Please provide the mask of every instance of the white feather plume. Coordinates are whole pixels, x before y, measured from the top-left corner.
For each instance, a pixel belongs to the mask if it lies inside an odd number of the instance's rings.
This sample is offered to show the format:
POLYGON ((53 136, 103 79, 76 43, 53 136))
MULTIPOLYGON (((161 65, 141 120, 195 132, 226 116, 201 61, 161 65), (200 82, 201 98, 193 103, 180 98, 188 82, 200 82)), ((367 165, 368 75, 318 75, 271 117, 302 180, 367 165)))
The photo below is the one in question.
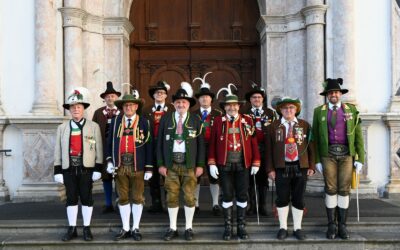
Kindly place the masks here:
POLYGON ((135 99, 139 99, 139 94, 138 90, 134 89, 133 91, 132 89, 132 95, 133 95, 135 99))
POLYGON ((200 85, 200 89, 202 88, 206 88, 210 89, 211 88, 210 84, 206 82, 206 77, 207 75, 213 73, 211 72, 207 72, 203 77, 203 78, 198 77, 194 78, 192 82, 194 83, 197 80, 199 80, 203 83, 200 85))
POLYGON ((189 84, 191 83, 185 82, 181 82, 181 88, 185 90, 189 97, 192 97, 193 95, 193 90, 191 85, 189 84))
POLYGON ((163 81, 165 88, 166 86, 167 91, 171 90, 170 89, 170 85, 164 81, 163 81))
POLYGON ((227 96, 231 96, 235 94, 232 93, 232 87, 231 89, 232 85, 237 91, 237 87, 232 83, 229 83, 227 87, 224 87, 220 89, 217 93, 217 97, 216 97, 218 100, 219 93, 223 91, 226 91, 227 93, 226 97, 227 96))

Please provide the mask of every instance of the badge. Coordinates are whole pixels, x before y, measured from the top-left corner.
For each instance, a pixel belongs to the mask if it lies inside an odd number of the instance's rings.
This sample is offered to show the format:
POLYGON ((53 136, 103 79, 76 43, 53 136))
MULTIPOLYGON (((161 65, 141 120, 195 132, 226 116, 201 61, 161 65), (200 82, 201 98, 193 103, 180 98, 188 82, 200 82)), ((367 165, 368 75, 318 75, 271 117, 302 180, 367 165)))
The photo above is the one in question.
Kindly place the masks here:
POLYGON ((188 130, 188 136, 193 138, 196 137, 196 130, 188 130))
POLYGON ((321 121, 326 121, 324 120, 326 119, 324 115, 321 119, 321 121))
POLYGON ((282 142, 283 140, 283 130, 282 128, 278 128, 275 132, 276 132, 276 141, 278 142, 282 142))
POLYGON ((257 121, 256 124, 255 124, 257 129, 261 129, 261 122, 259 121, 257 121))
POLYGON ((166 140, 170 140, 170 135, 168 133, 166 136, 166 140))
POLYGON ((295 136, 297 144, 301 145, 303 143, 304 137, 303 128, 299 127, 298 127, 296 128, 295 129, 295 136))

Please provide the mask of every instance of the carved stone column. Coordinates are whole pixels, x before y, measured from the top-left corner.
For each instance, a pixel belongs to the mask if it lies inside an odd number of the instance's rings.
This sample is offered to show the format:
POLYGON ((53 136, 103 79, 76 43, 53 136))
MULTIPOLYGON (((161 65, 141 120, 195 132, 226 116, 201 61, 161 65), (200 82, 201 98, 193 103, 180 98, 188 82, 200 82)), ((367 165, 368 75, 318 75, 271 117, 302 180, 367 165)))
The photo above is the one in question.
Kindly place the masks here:
POLYGON ((356 88, 355 83, 355 47, 354 22, 355 14, 354 7, 355 1, 341 0, 331 0, 330 4, 333 20, 331 24, 332 26, 332 40, 333 52, 332 56, 333 58, 333 70, 331 78, 343 78, 344 82, 344 88, 349 89, 349 93, 343 96, 344 100, 351 103, 356 103, 356 99, 355 92, 356 88))
POLYGON ((35 3, 35 77, 35 96, 32 111, 35 115, 40 115, 61 114, 57 107, 55 88, 56 78, 56 71, 53 69, 56 64, 56 10, 52 1, 48 1, 36 0, 35 3))
POLYGON ((66 100, 73 88, 77 87, 82 86, 83 72, 83 68, 82 63, 83 59, 82 52, 82 32, 83 20, 87 12, 81 9, 81 5, 80 0, 70 0, 64 2, 64 7, 59 9, 63 16, 64 38, 64 55, 65 83, 65 98, 66 100))
POLYGON ((399 40, 400 32, 400 9, 398 5, 395 0, 392 0, 391 21, 391 33, 392 55, 392 92, 390 108, 390 112, 400 112, 400 38, 399 40))
POLYGON ((18 128, 22 131, 23 139, 23 150, 22 148, 24 165, 23 168, 23 178, 21 186, 17 189, 13 201, 36 201, 57 200, 65 198, 64 187, 65 186, 56 184, 53 179, 54 151, 54 147, 55 143, 57 126, 64 121, 65 117, 57 117, 53 116, 45 117, 43 116, 39 117, 36 116, 32 117, 12 117, 9 119, 10 123, 18 128))
POLYGON ((397 114, 387 114, 384 119, 389 128, 390 132, 390 173, 389 182, 386 187, 389 194, 400 193, 400 135, 400 116, 397 114))
POLYGON ((305 17, 307 33, 307 50, 306 54, 307 68, 306 99, 304 103, 306 114, 303 114, 305 119, 312 122, 313 110, 314 108, 322 104, 324 98, 318 94, 322 91, 322 83, 325 77, 324 66, 325 62, 324 53, 324 35, 325 13, 327 9, 327 5, 323 5, 323 0, 309 0, 307 4, 318 4, 316 5, 310 5, 303 9, 302 12, 305 17))

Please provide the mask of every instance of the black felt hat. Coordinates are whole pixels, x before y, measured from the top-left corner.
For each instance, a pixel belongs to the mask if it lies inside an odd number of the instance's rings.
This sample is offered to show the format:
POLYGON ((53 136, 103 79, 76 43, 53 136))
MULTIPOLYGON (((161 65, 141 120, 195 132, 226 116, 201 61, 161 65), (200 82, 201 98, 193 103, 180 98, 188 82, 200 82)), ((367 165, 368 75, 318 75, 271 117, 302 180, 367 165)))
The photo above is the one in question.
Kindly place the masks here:
POLYGON ((339 91, 343 94, 346 94, 348 91, 348 89, 343 89, 339 86, 342 85, 343 85, 343 80, 342 78, 332 79, 329 78, 323 83, 324 87, 324 91, 320 93, 320 95, 325 96, 331 91, 339 91))
POLYGON ((116 94, 119 98, 121 95, 121 93, 117 91, 113 88, 113 84, 110 80, 109 82, 108 80, 107 85, 106 91, 101 94, 100 93, 100 97, 104 99, 107 94, 116 94))

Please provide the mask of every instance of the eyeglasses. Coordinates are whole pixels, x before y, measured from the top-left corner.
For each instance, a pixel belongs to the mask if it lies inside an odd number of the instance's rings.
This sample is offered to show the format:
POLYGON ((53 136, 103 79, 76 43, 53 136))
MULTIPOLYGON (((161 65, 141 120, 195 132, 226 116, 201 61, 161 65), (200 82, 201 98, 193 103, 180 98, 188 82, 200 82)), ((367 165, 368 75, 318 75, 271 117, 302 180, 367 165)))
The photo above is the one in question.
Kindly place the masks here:
POLYGON ((288 107, 283 107, 280 109, 285 110, 292 110, 296 109, 296 106, 286 106, 288 107))

